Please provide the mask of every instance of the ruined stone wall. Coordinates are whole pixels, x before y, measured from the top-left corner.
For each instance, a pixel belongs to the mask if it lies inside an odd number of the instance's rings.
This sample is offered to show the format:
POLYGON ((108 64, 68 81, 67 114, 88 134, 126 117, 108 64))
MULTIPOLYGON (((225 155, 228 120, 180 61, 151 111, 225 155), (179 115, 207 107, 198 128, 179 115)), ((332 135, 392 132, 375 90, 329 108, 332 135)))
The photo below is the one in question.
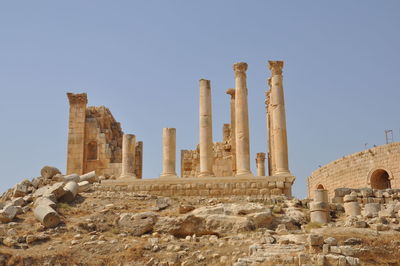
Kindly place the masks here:
MULTIPOLYGON (((87 107, 87 97, 86 93, 77 94, 67 93, 70 105, 68 140, 67 169, 67 174, 75 173, 80 174, 95 171, 97 175, 113 176, 119 177, 121 173, 122 164, 122 141, 123 133, 120 123, 116 121, 109 109, 104 106, 94 107, 87 107)), ((143 142, 137 142, 136 147, 136 172, 138 177, 142 178, 143 158, 143 142)))
MULTIPOLYGON (((224 124, 223 129, 223 141, 213 143, 213 172, 215 176, 222 177, 229 176, 233 176, 232 167, 232 161, 230 125, 228 124, 224 124)), ((181 176, 186 178, 189 177, 198 177, 200 170, 200 157, 199 146, 194 150, 181 150, 181 176)))
POLYGON ((308 178, 308 197, 313 198, 315 189, 320 188, 327 189, 331 199, 334 195, 335 188, 362 188, 367 187, 377 189, 384 189, 389 186, 392 188, 400 188, 400 142, 380 146, 345 156, 322 167, 314 171, 308 178))
POLYGON ((291 196, 291 188, 295 178, 291 176, 282 176, 278 177, 260 177, 242 178, 234 177, 202 178, 195 178, 155 179, 150 179, 134 180, 130 182, 123 182, 116 180, 105 180, 94 189, 104 191, 124 191, 140 193, 161 196, 212 196, 216 197, 233 196, 253 196, 261 198, 268 198, 275 195, 282 195, 291 196))
POLYGON ((123 134, 120 123, 116 122, 109 109, 103 106, 98 107, 88 107, 86 110, 85 139, 85 172, 89 172, 95 170, 98 175, 108 174, 106 170, 110 168, 109 163, 120 163, 122 160, 122 138, 123 134))

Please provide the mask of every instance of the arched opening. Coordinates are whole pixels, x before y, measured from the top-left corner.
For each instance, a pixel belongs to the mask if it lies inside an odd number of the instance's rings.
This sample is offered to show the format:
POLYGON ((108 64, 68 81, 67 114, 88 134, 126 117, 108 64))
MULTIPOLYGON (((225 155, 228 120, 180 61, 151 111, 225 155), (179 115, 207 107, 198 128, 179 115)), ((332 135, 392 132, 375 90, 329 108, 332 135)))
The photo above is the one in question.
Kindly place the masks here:
POLYGON ((95 141, 90 141, 92 142, 88 143, 87 148, 87 160, 97 160, 97 142, 95 141))
POLYGON ((323 185, 321 184, 320 183, 317 187, 317 189, 321 189, 324 190, 325 189, 323 185))
POLYGON ((371 174, 370 181, 371 187, 374 189, 384 189, 391 188, 391 185, 389 177, 389 173, 385 170, 381 169, 377 169, 371 174))

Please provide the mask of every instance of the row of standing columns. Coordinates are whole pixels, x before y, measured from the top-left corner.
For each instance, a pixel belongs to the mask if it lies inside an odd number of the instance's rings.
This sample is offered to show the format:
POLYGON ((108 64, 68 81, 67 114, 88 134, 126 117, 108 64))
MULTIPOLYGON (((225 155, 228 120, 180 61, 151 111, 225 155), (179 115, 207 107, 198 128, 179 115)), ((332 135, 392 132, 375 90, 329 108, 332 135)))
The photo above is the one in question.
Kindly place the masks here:
MULTIPOLYGON (((283 78, 282 73, 283 61, 269 61, 269 68, 273 75, 267 80, 270 88, 267 94, 267 100, 268 148, 268 157, 269 175, 275 175, 290 174, 288 164, 288 151, 286 127, 286 120, 283 89, 282 82, 283 78)), ((246 73, 248 66, 245 62, 234 63, 233 68, 235 76, 235 89, 229 89, 226 93, 231 96, 230 102, 231 124, 231 139, 232 169, 233 175, 240 177, 252 176, 250 165, 250 148, 248 110, 248 97, 247 78, 246 73)), ((200 131, 200 172, 199 177, 208 177, 213 176, 213 150, 211 85, 209 80, 200 79, 200 100, 199 111, 200 121, 199 125, 200 131)), ((176 128, 163 128, 163 171, 160 177, 177 177, 176 170, 176 128)), ((125 134, 123 136, 122 161, 122 170, 121 177, 127 178, 131 177, 136 178, 135 173, 135 151, 136 139, 135 135, 125 134)), ((258 176, 265 176, 265 153, 257 153, 256 163, 258 176)))

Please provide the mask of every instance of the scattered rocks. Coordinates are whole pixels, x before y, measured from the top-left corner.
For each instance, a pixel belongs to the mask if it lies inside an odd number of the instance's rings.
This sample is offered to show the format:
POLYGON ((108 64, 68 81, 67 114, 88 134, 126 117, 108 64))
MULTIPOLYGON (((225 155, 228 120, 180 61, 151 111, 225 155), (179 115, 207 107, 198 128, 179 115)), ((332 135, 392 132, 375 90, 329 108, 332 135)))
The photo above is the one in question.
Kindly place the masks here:
POLYGON ((359 238, 348 238, 350 239, 346 239, 344 242, 344 245, 358 245, 362 243, 362 240, 359 238))
POLYGON ((318 235, 312 234, 308 236, 307 240, 309 245, 312 246, 322 246, 324 244, 324 240, 322 236, 320 235, 318 235))
POLYGON ((44 166, 41 170, 41 176, 46 179, 50 179, 57 174, 61 174, 61 172, 56 167, 50 166, 44 166))
POLYGON ((181 205, 179 205, 179 211, 178 209, 179 214, 185 214, 195 209, 195 207, 191 205, 183 204, 181 205))
POLYGON ((119 218, 117 223, 122 229, 131 234, 135 236, 140 236, 153 230, 153 228, 157 220, 157 216, 155 213, 149 212, 145 212, 143 213, 134 214, 130 213, 125 213, 121 214, 119 218))
POLYGON ((169 207, 170 205, 170 199, 168 198, 157 198, 155 204, 157 205, 154 208, 155 211, 160 211, 165 209, 169 207))
POLYGON ((0 222, 5 223, 11 222, 14 219, 18 212, 18 208, 16 206, 8 205, 1 210, 0 211, 0 222))

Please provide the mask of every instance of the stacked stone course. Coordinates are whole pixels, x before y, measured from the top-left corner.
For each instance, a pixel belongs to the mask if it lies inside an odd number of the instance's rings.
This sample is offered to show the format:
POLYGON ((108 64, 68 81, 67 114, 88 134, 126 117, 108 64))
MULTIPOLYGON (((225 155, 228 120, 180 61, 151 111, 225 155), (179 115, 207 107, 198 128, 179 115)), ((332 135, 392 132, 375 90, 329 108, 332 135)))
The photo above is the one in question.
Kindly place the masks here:
POLYGON ((136 180, 135 183, 109 180, 105 181, 95 189, 103 191, 124 191, 163 196, 207 196, 220 197, 233 195, 240 196, 260 196, 260 198, 267 198, 271 196, 285 195, 291 198, 291 188, 295 178, 290 176, 261 178, 257 177, 247 178, 224 177, 200 178, 170 179, 166 180, 162 179, 158 179, 136 180))
POLYGON ((397 142, 372 148, 346 156, 321 167, 313 172, 308 178, 308 198, 314 198, 314 189, 321 188, 327 189, 330 198, 334 196, 334 190, 343 187, 354 188, 373 187, 373 183, 371 183, 371 178, 376 171, 383 171, 387 173, 391 188, 400 188, 400 143, 397 142))

